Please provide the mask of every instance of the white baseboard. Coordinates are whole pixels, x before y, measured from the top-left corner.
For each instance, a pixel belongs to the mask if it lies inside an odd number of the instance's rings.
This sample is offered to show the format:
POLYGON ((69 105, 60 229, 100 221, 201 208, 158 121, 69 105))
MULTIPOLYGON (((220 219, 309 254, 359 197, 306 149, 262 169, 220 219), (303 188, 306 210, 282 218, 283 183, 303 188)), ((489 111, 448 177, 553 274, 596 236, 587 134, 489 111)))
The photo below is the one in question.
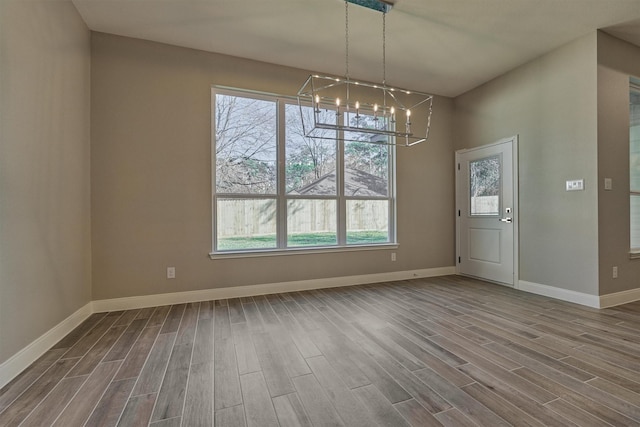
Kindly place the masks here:
POLYGON ((8 383, 93 313, 131 309, 190 302, 204 301, 285 292, 356 285, 430 277, 455 274, 455 267, 446 267, 354 276, 255 285, 151 295, 91 301, 0 365, 0 389, 8 383))
POLYGON ((600 297, 598 296, 565 289, 552 286, 519 280, 517 289, 527 292, 550 297, 561 300, 600 309, 600 297))
POLYGON ((455 267, 446 267, 364 275, 287 282, 183 292, 160 294, 101 300, 96 300, 88 303, 0 365, 0 389, 8 383, 85 320, 93 313, 141 308, 182 303, 203 301, 286 292, 395 281, 455 274, 455 267))
POLYGON ((599 297, 600 308, 606 308, 628 303, 640 300, 640 288, 635 288, 637 289, 628 290, 610 294, 603 295, 599 297))
POLYGON ((606 308, 628 303, 640 300, 640 288, 633 289, 599 296, 588 294, 578 292, 541 284, 520 280, 517 289, 535 294, 547 296, 558 299, 595 308, 606 308))
MULTIPOLYGON (((0 389, 8 383, 60 340, 94 313, 175 304, 287 292, 396 281, 457 274, 454 266, 374 274, 296 281, 193 291, 100 300, 95 300, 88 303, 0 365, 0 389)), ((520 280, 516 289, 596 308, 604 308, 640 300, 640 288, 599 296, 564 289, 546 285, 520 280)))
POLYGON ((439 276, 455 274, 455 266, 445 267, 374 274, 285 282, 201 290, 111 299, 93 300, 93 312, 105 312, 183 303, 243 297, 268 294, 357 285, 439 276))
POLYGON ((0 365, 0 389, 8 383, 74 329, 90 316, 93 312, 92 303, 89 302, 58 324, 31 343, 0 365))

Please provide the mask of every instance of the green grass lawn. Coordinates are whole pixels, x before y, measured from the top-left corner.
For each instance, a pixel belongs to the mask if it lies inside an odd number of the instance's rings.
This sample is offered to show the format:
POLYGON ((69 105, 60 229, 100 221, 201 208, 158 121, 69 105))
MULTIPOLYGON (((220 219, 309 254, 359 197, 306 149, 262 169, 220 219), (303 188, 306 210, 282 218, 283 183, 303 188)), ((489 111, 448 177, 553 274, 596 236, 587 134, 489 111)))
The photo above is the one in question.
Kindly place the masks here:
MULTIPOLYGON (((276 248, 276 234, 248 237, 229 237, 218 239, 218 251, 233 250, 258 249, 276 248)), ((288 247, 329 246, 336 244, 336 233, 324 232, 316 233, 296 233, 288 236, 288 247)), ((369 231, 360 231, 347 233, 347 244, 384 243, 388 242, 387 231, 379 231, 371 230, 369 231)))

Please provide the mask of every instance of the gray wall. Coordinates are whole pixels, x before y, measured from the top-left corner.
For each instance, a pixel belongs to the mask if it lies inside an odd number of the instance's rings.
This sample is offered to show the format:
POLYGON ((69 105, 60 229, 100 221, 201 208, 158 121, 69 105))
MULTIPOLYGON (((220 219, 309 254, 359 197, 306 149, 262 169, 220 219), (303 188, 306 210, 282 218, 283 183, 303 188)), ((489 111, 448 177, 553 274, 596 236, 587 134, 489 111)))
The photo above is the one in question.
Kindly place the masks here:
POLYGON ((600 294, 604 295, 636 288, 640 288, 640 259, 629 260, 629 84, 629 76, 640 77, 640 48, 599 31, 597 42, 598 79, 597 84, 598 104, 598 148, 599 218, 600 294), (605 176, 613 179, 613 191, 605 191, 603 185, 605 176), (612 279, 612 266, 618 266, 618 279, 612 279))
POLYGON ((90 301, 90 202, 89 169, 90 33, 70 1, 36 1, 2 0, 0 4, 0 291, 0 363, 4 361, 90 301))
POLYGON ((454 265, 452 101, 446 98, 436 98, 432 132, 428 142, 412 148, 398 150, 398 237, 397 262, 390 262, 390 250, 216 260, 208 259, 211 248, 211 105, 210 86, 216 84, 293 96, 310 73, 301 70, 101 33, 92 33, 91 104, 91 174, 92 204, 93 300, 173 292, 441 267, 454 265), (177 279, 165 279, 167 266, 176 266, 177 279))
POLYGON ((462 149, 490 143, 509 136, 519 135, 520 280, 596 295, 598 294, 598 239, 597 164, 596 33, 568 44, 473 90, 455 99, 455 149, 462 149), (565 180, 584 178, 586 189, 580 192, 565 193, 565 180))

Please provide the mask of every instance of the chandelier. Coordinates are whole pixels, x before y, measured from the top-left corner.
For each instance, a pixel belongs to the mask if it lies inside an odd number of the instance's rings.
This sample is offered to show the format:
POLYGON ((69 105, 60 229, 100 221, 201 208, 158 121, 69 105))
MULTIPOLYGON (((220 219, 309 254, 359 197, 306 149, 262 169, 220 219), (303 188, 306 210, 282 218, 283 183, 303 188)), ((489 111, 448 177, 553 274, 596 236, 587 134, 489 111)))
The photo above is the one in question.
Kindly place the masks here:
POLYGON ((429 136, 433 99, 434 95, 387 86, 386 81, 386 14, 394 4, 388 0, 345 0, 345 77, 337 77, 315 74, 310 75, 299 90, 297 96, 304 135, 311 138, 334 139, 392 145, 412 146, 425 141, 429 136), (349 2, 382 12, 382 82, 377 84, 352 80, 349 75, 349 2), (415 117, 421 117, 420 124, 427 127, 417 134, 413 122, 415 117))

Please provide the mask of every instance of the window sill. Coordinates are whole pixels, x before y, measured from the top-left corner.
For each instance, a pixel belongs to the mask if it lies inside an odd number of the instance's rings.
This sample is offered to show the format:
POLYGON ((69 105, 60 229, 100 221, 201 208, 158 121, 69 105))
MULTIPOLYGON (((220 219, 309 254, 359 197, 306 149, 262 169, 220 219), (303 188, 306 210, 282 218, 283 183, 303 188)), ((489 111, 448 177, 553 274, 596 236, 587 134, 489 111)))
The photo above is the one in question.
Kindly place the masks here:
POLYGON ((342 247, 329 247, 307 248, 299 248, 282 250, 282 249, 265 250, 248 252, 233 251, 208 253, 211 260, 223 259, 248 258, 277 256, 300 255, 320 254, 329 253, 358 252, 363 251, 388 250, 397 249, 399 245, 396 243, 385 243, 383 244, 369 245, 342 247))
POLYGON ((640 259, 640 252, 632 251, 634 252, 629 252, 629 258, 632 259, 640 259))

